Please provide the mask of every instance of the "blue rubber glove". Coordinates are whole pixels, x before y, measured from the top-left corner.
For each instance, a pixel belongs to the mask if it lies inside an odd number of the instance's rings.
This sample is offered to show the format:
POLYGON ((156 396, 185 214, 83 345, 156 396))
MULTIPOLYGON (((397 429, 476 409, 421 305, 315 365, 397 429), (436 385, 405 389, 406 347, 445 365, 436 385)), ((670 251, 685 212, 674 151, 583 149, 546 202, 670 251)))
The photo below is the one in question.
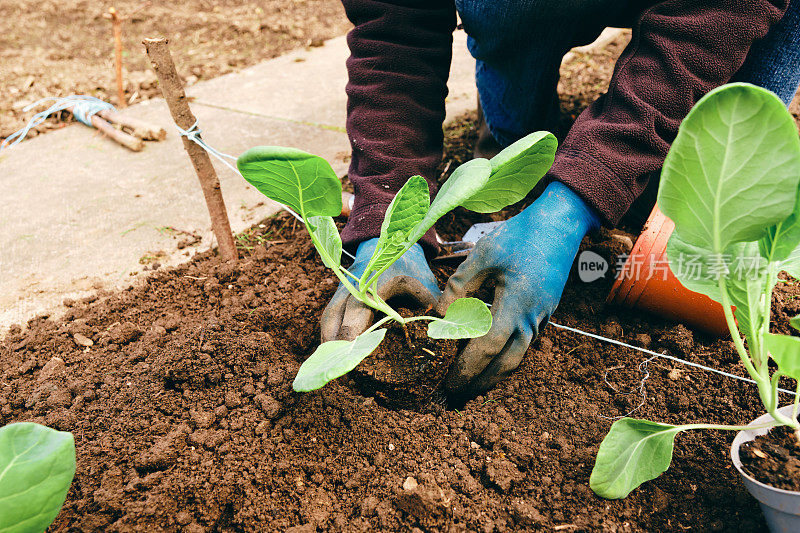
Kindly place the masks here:
POLYGON ((480 394, 511 374, 520 363, 530 343, 556 309, 582 238, 591 230, 599 227, 601 222, 597 214, 575 193, 561 182, 552 182, 534 203, 493 232, 479 240, 474 249, 450 279, 436 309, 442 315, 453 301, 475 291, 491 276, 497 281, 492 309, 493 326, 485 336, 470 340, 451 367, 445 382, 448 392, 455 396, 469 398, 480 394))
MULTIPOLYGON (((436 280, 426 260, 422 247, 415 243, 405 254, 385 271, 377 281, 376 288, 377 294, 384 300, 398 296, 408 296, 425 308, 433 308, 441 294, 436 280)), ((373 323, 374 311, 350 295, 347 289, 341 284, 321 316, 321 335, 323 343, 334 339, 352 340, 367 329, 373 323)), ((348 270, 355 276, 360 277, 373 254, 378 239, 374 238, 360 244, 356 253, 356 260, 348 270)))

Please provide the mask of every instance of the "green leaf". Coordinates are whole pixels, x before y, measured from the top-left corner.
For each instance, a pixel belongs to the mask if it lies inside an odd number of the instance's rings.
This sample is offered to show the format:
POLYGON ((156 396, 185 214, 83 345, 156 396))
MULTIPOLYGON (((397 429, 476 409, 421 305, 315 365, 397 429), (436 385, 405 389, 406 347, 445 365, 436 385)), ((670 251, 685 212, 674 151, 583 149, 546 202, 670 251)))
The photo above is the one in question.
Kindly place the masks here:
POLYGON ((397 260, 417 240, 411 241, 410 237, 415 227, 426 217, 430 204, 430 195, 428 185, 424 178, 420 176, 413 176, 404 185, 394 197, 385 214, 376 248, 365 272, 367 276, 373 271, 377 271, 397 260))
POLYGON ((671 462, 675 436, 684 427, 630 418, 624 418, 614 423, 599 448, 597 458, 589 481, 591 489, 599 496, 610 499, 624 498, 633 490, 643 483, 657 477, 667 470, 671 462))
POLYGON ((45 531, 58 514, 65 499, 76 469, 74 438, 71 433, 58 431, 38 424, 25 422, 10 424, 0 428, 0 533, 24 533, 45 531))
POLYGON ((460 204, 467 209, 482 213, 496 212, 523 199, 535 186, 553 164, 558 143, 554 135, 544 130, 530 134, 507 147, 490 160, 491 172, 488 183, 475 195, 460 204))
POLYGON ((794 328, 795 330, 800 331, 800 315, 797 315, 789 320, 789 322, 790 326, 794 328))
POLYGON ((461 298, 454 301, 448 308, 444 317, 430 322, 428 328, 428 337, 436 339, 457 339, 481 337, 489 331, 492 325, 492 315, 486 304, 482 300, 475 298, 461 298))
POLYGON ((352 341, 339 340, 326 342, 320 345, 315 351, 301 366, 293 383, 294 391, 305 392, 318 389, 333 380, 345 374, 354 368, 377 348, 386 334, 386 329, 379 329, 374 331, 362 334, 352 341))
POLYGON ((787 376, 800 381, 800 338, 786 335, 768 334, 764 338, 766 347, 777 364, 780 371, 787 376))
POLYGON ((730 84, 714 90, 701 99, 684 120, 664 163, 658 197, 658 204, 663 212, 675 222, 677 231, 685 242, 721 253, 733 242, 758 240, 766 234, 766 230, 787 218, 794 210, 800 178, 800 141, 794 121, 781 101, 769 91, 747 84, 730 84))
POLYGON ((667 246, 667 256, 671 270, 683 285, 691 290, 705 295, 718 302, 722 301, 719 284, 719 278, 724 276, 729 295, 737 309, 737 317, 740 321, 740 325, 759 324, 760 308, 759 304, 765 285, 767 272, 765 260, 759 254, 758 244, 754 242, 732 244, 721 254, 716 254, 706 248, 693 245, 684 241, 677 231, 670 236, 667 246))
MULTIPOLYGON (((759 244, 755 242, 748 243, 738 243, 730 247, 735 251, 731 273, 726 278, 727 291, 733 304, 736 308, 734 313, 740 330, 746 334, 749 341, 751 351, 760 344, 758 333, 765 319, 763 301, 767 280, 768 272, 765 261, 759 252, 759 244)), ((770 290, 777 281, 776 277, 769 286, 770 290)))
POLYGON ((800 202, 799 200, 794 212, 786 219, 775 226, 768 228, 766 235, 759 242, 759 251, 766 261, 777 264, 777 270, 784 270, 794 277, 800 277, 800 211, 800 202))
MULTIPOLYGON (((759 242, 762 256, 770 262, 777 261, 787 261, 790 263, 797 263, 800 256, 800 214, 797 210, 786 219, 775 226, 768 228, 767 233, 763 239, 759 242)), ((797 203, 796 209, 800 207, 800 202, 797 203)))
POLYGON ((317 216, 308 218, 308 229, 313 235, 317 242, 314 243, 317 248, 323 262, 328 268, 336 269, 341 265, 342 245, 342 241, 335 223, 332 217, 326 216, 317 216))
POLYGON ((342 210, 341 183, 328 162, 320 157, 297 149, 273 146, 260 146, 249 149, 238 158, 237 167, 246 180, 267 197, 288 207, 304 218, 316 216, 339 216, 342 210))
POLYGON ((778 262, 779 269, 785 271, 795 278, 800 279, 800 245, 790 252, 789 256, 783 260, 778 262))
POLYGON ((760 345, 756 335, 763 323, 764 317, 762 301, 768 272, 765 261, 760 255, 758 242, 732 243, 723 254, 715 254, 707 249, 692 245, 682 240, 681 236, 675 231, 670 237, 667 247, 667 255, 671 270, 684 286, 691 290, 705 295, 718 302, 722 300, 719 284, 719 277, 725 278, 727 292, 730 298, 740 330, 746 334, 752 347, 760 345))
POLYGON ((413 243, 417 241, 445 214, 472 197, 485 186, 489 179, 492 167, 488 159, 477 158, 459 166, 441 187, 424 218, 414 229, 409 238, 413 243))
POLYGON ((750 344, 751 354, 755 348, 759 332, 765 318, 762 309, 762 304, 764 284, 756 280, 743 280, 745 281, 729 282, 727 286, 732 304, 735 308, 734 315, 740 331, 745 334, 750 344))
MULTIPOLYGON (((686 287, 691 290, 705 295, 718 302, 722 300, 717 275, 721 272, 730 268, 724 260, 724 255, 715 256, 711 251, 705 248, 696 246, 684 241, 676 230, 669 238, 666 252, 670 268, 678 280, 686 287)), ((657 271, 654 275, 658 275, 657 271)))

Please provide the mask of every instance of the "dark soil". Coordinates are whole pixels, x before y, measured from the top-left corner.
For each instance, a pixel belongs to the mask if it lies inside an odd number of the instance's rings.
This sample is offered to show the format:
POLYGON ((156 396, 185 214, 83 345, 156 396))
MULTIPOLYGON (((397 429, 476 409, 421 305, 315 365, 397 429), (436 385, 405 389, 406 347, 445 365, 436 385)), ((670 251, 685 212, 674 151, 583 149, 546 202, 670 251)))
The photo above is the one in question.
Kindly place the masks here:
MULTIPOLYGON (((62 322, 40 317, 12 330, 0 346, 0 424, 27 419, 75 433, 79 470, 53 531, 243 531, 330 529, 340 531, 424 529, 434 531, 597 531, 759 530, 764 527, 757 505, 746 493, 727 455, 731 433, 693 432, 678 438, 673 468, 623 501, 605 501, 593 495, 587 485, 597 447, 613 417, 625 414, 640 404, 639 394, 623 394, 638 386, 641 354, 548 327, 530 349, 518 372, 496 389, 455 411, 430 401, 423 411, 392 410, 362 393, 349 375, 313 393, 293 394, 290 384, 300 364, 318 344, 318 318, 337 283, 321 264, 306 234, 281 214, 255 230, 283 243, 256 247, 237 264, 222 263, 208 252, 187 265, 153 274, 142 286, 73 303, 62 322)), ((743 374, 730 342, 711 339, 640 313, 605 307, 609 279, 586 285, 572 277, 554 321, 743 374)), ((745 423, 761 413, 753 388, 715 375, 657 360, 650 363, 646 403, 635 415, 670 422, 745 423)), ((583 245, 602 254, 615 250, 614 238, 605 231, 589 237, 583 245)), ((776 310, 797 293, 791 284, 775 300, 776 310)), ((436 274, 444 280, 454 267, 440 267, 436 274)))
POLYGON ((740 448, 740 457, 744 471, 758 481, 781 489, 793 491, 800 491, 800 446, 793 430, 785 426, 772 428, 766 435, 756 437, 753 441, 744 443, 740 448))
MULTIPOLYGON (((437 394, 437 402, 444 399, 441 386, 450 365, 457 355, 458 345, 457 341, 448 339, 430 339, 427 335, 428 321, 415 321, 402 326, 392 321, 382 344, 353 371, 353 378, 363 394, 375 397, 380 404, 392 408, 411 408, 424 409, 433 395, 437 394)), ((405 318, 426 314, 431 315, 430 310, 411 310, 399 307, 398 313, 405 318)))

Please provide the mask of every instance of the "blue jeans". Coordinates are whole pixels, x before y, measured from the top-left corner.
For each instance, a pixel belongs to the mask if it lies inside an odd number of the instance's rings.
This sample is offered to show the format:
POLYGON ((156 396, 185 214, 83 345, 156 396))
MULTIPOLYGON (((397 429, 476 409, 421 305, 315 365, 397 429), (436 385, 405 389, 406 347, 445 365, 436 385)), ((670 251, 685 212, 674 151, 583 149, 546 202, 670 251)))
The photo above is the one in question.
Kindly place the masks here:
POLYGON ((800 0, 792 0, 788 9, 782 20, 770 32, 764 40, 753 45, 744 64, 734 77, 734 81, 742 81, 752 83, 773 91, 788 105, 792 100, 797 91, 800 84, 800 0))
MULTIPOLYGON (((629 27, 647 3, 640 0, 454 0, 468 36, 468 47, 476 62, 476 80, 480 101, 487 124, 493 136, 504 147, 532 131, 543 130, 555 131, 559 114, 559 102, 556 90, 562 58, 570 48, 592 42, 606 26, 629 27)), ((753 46, 743 66, 735 79, 760 85, 778 94, 788 105, 800 84, 800 0, 792 0, 787 14, 765 39, 753 46)))

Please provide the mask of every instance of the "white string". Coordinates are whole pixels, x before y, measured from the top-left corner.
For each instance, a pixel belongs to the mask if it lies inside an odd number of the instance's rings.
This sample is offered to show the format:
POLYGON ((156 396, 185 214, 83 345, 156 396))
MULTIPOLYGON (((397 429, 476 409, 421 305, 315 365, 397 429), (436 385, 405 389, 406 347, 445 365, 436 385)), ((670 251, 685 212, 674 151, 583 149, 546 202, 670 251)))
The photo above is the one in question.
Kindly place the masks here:
POLYGON ((604 381, 608 387, 612 389, 616 393, 625 395, 629 395, 638 392, 641 397, 639 404, 629 411, 622 415, 610 417, 600 414, 597 415, 598 417, 609 420, 617 420, 631 415, 645 405, 647 396, 645 385, 650 376, 648 363, 656 357, 651 357, 641 362, 638 366, 639 372, 643 375, 637 387, 627 392, 621 392, 613 385, 608 380, 608 374, 612 371, 624 368, 624 364, 606 369, 603 376, 604 381))
MULTIPOLYGON (((196 143, 210 154, 215 157, 230 169, 241 176, 241 174, 238 169, 227 161, 226 158, 232 160, 237 160, 237 158, 231 155, 223 153, 206 144, 200 137, 201 131, 198 127, 198 120, 186 131, 176 124, 176 128, 180 136, 183 136, 196 143)), ((283 208, 298 220, 303 222, 302 218, 287 206, 280 204, 283 208)))
MULTIPOLYGON (((220 161, 226 166, 237 174, 243 177, 237 168, 228 162, 226 159, 237 160, 234 156, 218 151, 204 142, 200 136, 201 131, 198 127, 198 119, 188 130, 181 129, 176 123, 176 128, 180 136, 183 136, 194 142, 220 161)), ((300 216, 287 206, 283 204, 279 204, 285 210, 298 220, 304 222, 300 216)), ((344 250, 341 251, 354 260, 355 256, 344 250)))
MULTIPOLYGON (((551 321, 548 323, 555 327, 573 332, 582 335, 613 344, 645 353, 654 357, 662 358, 694 367, 731 378, 747 382, 753 384, 757 384, 754 380, 699 364, 688 361, 669 355, 656 352, 629 344, 599 335, 591 333, 567 326, 561 325, 551 321)), ((794 392, 780 388, 776 390, 784 393, 794 395, 794 392)))

